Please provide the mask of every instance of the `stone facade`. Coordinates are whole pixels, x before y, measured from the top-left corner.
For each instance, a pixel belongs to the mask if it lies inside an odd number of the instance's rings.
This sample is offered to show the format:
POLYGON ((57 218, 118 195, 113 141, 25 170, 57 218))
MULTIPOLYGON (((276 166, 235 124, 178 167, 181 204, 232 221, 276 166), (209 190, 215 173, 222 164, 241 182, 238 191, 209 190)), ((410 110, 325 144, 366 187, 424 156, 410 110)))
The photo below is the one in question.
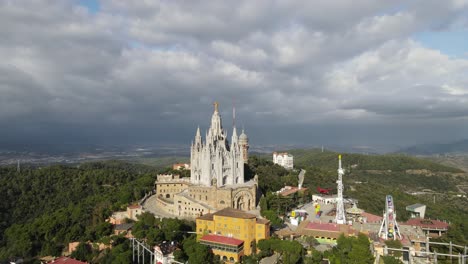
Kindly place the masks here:
POLYGON ((247 211, 255 209, 257 202, 257 178, 247 182, 244 181, 244 166, 248 158, 248 136, 243 132, 238 138, 236 128, 234 127, 230 143, 227 139, 227 132, 223 129, 217 103, 215 103, 215 109, 211 119, 211 125, 207 132, 205 142, 202 138, 198 127, 195 138, 191 146, 191 178, 181 178, 177 175, 158 175, 155 185, 158 207, 165 212, 175 216, 193 218, 229 207, 247 211))

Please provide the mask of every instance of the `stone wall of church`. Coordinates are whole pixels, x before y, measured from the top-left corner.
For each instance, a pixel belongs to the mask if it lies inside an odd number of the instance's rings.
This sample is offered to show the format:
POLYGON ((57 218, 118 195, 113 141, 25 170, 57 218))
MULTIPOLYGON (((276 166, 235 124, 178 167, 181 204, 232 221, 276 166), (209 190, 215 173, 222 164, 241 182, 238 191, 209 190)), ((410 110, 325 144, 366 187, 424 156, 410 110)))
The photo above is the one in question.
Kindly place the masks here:
POLYGON ((232 197, 232 207, 236 209, 247 211, 255 209, 255 208, 257 204, 256 197, 256 186, 254 185, 255 186, 237 188, 233 190, 232 197))
POLYGON ((156 195, 157 197, 161 197, 167 199, 173 199, 175 194, 179 193, 184 190, 189 186, 189 182, 157 182, 155 183, 156 195))
POLYGON ((174 207, 175 215, 179 217, 188 218, 195 218, 202 215, 209 213, 213 213, 213 210, 194 200, 190 198, 185 197, 182 195, 175 195, 174 202, 174 207))
POLYGON ((194 185, 189 188, 188 189, 188 196, 196 200, 209 205, 215 208, 216 208, 216 189, 213 185, 213 187, 202 186, 198 185, 194 185))
POLYGON ((216 186, 193 185, 184 179, 170 181, 156 182, 156 192, 158 207, 165 212, 175 216, 186 218, 194 218, 201 215, 229 207, 247 211, 255 209, 257 202, 257 188, 256 184, 239 186, 225 187, 220 188, 216 186))

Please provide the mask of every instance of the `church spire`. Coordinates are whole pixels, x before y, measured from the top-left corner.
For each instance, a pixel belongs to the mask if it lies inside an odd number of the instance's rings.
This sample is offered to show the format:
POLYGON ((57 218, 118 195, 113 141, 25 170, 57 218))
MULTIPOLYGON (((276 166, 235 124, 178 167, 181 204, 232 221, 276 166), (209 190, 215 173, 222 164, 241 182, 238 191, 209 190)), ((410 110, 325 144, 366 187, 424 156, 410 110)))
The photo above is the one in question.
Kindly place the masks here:
POLYGON ((200 133, 200 129, 198 125, 195 138, 195 144, 201 144, 202 142, 201 134, 200 133))
POLYGON ((231 140, 232 144, 237 143, 238 139, 236 127, 234 125, 233 130, 232 138, 231 140))
POLYGON ((211 134, 211 136, 215 138, 217 137, 224 136, 221 119, 220 114, 219 116, 219 111, 218 106, 219 108, 219 104, 218 102, 214 102, 214 112, 212 116, 211 124, 210 128, 211 134))

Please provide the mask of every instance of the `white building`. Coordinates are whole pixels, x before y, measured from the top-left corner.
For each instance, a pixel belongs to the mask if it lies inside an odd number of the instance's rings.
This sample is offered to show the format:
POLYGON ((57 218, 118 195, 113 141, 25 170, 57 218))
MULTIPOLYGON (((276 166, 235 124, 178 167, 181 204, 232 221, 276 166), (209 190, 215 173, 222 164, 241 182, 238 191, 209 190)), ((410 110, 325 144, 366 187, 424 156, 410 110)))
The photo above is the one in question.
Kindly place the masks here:
POLYGON ((218 109, 218 103, 215 103, 215 110, 212 116, 211 125, 206 135, 205 141, 203 143, 199 127, 196 133, 195 140, 191 147, 191 183, 194 184, 208 186, 216 185, 220 187, 228 185, 240 184, 244 183, 244 166, 246 154, 248 147, 248 140, 243 131, 240 137, 237 136, 237 132, 234 126, 230 144, 229 144, 226 130, 223 129, 220 115, 218 109))
POLYGON ((293 169, 294 166, 293 157, 291 154, 285 153, 280 153, 274 152, 273 155, 273 163, 276 164, 277 164, 287 169, 293 169))

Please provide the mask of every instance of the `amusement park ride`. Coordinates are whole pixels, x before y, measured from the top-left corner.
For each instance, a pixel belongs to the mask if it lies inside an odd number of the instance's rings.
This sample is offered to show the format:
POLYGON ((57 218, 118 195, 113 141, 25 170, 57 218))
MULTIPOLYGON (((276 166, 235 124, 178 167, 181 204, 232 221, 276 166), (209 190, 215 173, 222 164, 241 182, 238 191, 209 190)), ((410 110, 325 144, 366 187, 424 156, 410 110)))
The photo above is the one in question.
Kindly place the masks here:
POLYGON ((384 239, 391 239, 395 240, 398 236, 398 239, 402 239, 396 219, 396 212, 394 208, 393 198, 391 195, 387 195, 386 198, 386 202, 385 211, 383 215, 383 219, 382 224, 379 231, 379 236, 384 239))

